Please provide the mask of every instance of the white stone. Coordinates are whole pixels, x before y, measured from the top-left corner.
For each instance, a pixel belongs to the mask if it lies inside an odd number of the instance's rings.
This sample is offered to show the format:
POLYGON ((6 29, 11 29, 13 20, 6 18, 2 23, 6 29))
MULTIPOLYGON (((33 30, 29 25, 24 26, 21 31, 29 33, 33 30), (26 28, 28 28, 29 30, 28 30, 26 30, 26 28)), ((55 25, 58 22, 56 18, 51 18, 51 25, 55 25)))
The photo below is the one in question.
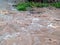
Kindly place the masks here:
POLYGON ((39 21, 39 18, 33 18, 32 21, 39 21))
POLYGON ((48 25, 48 27, 57 28, 59 26, 53 26, 52 22, 51 24, 48 25))

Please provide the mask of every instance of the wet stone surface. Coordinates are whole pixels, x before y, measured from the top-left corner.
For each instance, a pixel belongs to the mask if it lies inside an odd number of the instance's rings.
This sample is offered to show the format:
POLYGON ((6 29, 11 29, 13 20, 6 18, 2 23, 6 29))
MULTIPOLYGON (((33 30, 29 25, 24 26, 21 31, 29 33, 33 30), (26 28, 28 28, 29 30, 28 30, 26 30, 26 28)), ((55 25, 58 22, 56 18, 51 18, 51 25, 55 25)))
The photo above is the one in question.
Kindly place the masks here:
POLYGON ((7 11, 3 10, 2 9, 2 13, 0 10, 0 45, 60 45, 60 17, 59 19, 60 15, 60 9, 53 10, 49 10, 48 8, 43 10, 46 11, 40 14, 36 13, 38 14, 32 14, 27 11, 25 12, 21 12, 13 11, 5 10, 7 11))

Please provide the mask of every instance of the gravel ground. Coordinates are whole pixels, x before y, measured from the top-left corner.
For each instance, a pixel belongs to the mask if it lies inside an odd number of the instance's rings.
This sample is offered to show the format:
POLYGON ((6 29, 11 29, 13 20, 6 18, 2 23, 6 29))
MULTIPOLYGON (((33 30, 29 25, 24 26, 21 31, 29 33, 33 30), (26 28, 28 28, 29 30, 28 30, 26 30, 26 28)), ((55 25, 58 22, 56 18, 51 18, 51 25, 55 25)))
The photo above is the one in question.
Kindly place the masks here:
POLYGON ((4 10, 0 10, 0 45, 60 45, 60 9, 54 9, 52 10, 48 8, 40 8, 35 11, 24 11, 26 12, 20 11, 21 12, 17 11, 4 10))

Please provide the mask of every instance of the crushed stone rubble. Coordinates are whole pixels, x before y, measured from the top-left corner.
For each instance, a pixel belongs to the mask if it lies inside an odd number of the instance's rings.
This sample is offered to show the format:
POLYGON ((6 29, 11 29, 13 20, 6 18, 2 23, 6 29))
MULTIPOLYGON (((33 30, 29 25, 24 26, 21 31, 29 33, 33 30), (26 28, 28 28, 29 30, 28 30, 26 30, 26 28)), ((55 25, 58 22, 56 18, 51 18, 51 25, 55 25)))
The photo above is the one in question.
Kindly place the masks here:
POLYGON ((51 10, 47 8, 43 8, 39 11, 44 10, 42 12, 44 13, 36 13, 36 11, 34 15, 34 13, 32 14, 31 12, 27 11, 23 12, 25 11, 18 12, 20 11, 14 11, 4 10, 0 10, 0 45, 60 45, 60 9, 52 10, 51 10))

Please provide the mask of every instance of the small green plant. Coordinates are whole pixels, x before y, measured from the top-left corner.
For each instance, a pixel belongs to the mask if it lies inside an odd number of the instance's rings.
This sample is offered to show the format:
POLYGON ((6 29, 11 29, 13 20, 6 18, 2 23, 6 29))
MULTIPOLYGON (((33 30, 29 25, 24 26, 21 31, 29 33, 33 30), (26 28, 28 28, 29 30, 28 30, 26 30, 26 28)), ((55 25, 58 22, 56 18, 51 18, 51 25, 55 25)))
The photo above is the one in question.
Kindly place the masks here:
POLYGON ((30 2, 30 5, 29 3, 30 7, 47 7, 49 5, 46 3, 40 3, 34 2, 30 2))
POLYGON ((52 6, 58 8, 60 8, 60 2, 56 2, 56 3, 49 4, 52 6))
POLYGON ((29 8, 29 3, 21 3, 17 5, 16 8, 21 11, 25 11, 28 6, 29 8))
POLYGON ((36 6, 39 7, 48 7, 48 4, 46 3, 40 3, 36 6))

